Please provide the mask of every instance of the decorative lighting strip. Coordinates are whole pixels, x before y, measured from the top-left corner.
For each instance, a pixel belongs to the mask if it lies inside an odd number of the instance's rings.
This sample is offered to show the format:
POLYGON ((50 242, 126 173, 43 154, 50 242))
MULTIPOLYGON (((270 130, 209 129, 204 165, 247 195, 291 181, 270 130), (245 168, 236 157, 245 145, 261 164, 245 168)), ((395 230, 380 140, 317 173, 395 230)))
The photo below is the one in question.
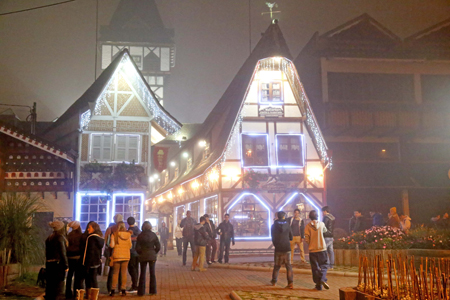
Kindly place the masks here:
POLYGON ((281 206, 279 210, 282 211, 285 206, 294 198, 298 195, 302 195, 309 203, 309 204, 315 208, 318 214, 318 220, 321 221, 322 221, 322 216, 321 211, 317 205, 308 197, 303 193, 295 192, 294 192, 286 202, 283 206, 281 206))
POLYGON ((49 153, 64 159, 73 163, 76 161, 64 152, 53 147, 33 139, 29 137, 8 128, 4 126, 0 126, 0 132, 22 141, 35 147, 45 151, 49 153))
POLYGON ((88 110, 82 114, 80 118, 80 126, 82 130, 86 129, 90 121, 91 117, 91 110, 88 110))

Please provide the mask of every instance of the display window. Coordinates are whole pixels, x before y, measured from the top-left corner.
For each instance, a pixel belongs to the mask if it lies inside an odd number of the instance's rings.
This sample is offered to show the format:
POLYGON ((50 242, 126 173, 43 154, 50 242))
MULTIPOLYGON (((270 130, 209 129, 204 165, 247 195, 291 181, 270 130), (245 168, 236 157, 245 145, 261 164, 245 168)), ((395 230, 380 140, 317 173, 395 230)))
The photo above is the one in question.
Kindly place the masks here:
POLYGON ((108 201, 109 197, 106 195, 83 195, 79 201, 78 210, 77 214, 78 214, 77 218, 80 222, 81 230, 85 230, 88 223, 91 221, 98 223, 102 231, 105 231, 107 227, 109 209, 109 205, 108 201))
POLYGON ((244 167, 264 167, 269 166, 268 134, 241 134, 242 144, 242 163, 244 167))
POLYGON ((205 214, 208 214, 210 218, 214 223, 217 227, 218 221, 218 195, 207 198, 204 199, 204 208, 205 214))
POLYGON ((305 226, 309 221, 309 212, 312 210, 316 210, 319 215, 319 220, 323 219, 322 218, 322 214, 319 206, 314 203, 308 196, 302 193, 295 193, 288 197, 285 203, 279 210, 285 212, 287 217, 293 217, 295 208, 300 210, 300 217, 305 220, 305 226))
POLYGON ((230 206, 227 211, 230 216, 230 222, 234 225, 235 239, 259 239, 270 238, 270 210, 267 206, 257 195, 246 193, 240 196, 230 206))
POLYGON ((129 217, 134 217, 136 222, 135 224, 139 227, 141 226, 142 211, 143 203, 143 194, 113 194, 113 202, 114 208, 113 215, 118 214, 124 215, 122 216, 125 223, 129 217))
POLYGON ((178 225, 185 216, 185 206, 184 205, 176 207, 176 221, 178 225))
POLYGON ((200 202, 198 201, 196 201, 189 204, 189 209, 191 212, 191 216, 197 223, 199 220, 200 215, 199 217, 200 202))
POLYGON ((298 135, 292 134, 277 134, 276 137, 277 165, 281 167, 304 167, 305 156, 304 145, 304 136, 299 134, 298 135))

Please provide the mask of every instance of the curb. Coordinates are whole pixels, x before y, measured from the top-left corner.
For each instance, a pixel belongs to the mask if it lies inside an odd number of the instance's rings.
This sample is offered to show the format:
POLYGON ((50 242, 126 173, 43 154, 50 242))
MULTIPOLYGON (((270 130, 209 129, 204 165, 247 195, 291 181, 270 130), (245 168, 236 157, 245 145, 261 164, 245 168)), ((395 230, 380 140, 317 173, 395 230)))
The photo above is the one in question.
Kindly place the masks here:
MULTIPOLYGON (((219 265, 215 264, 211 266, 209 266, 209 268, 232 269, 238 270, 259 271, 272 272, 274 268, 270 267, 259 267, 255 266, 235 265, 219 265)), ((358 273, 354 272, 331 271, 327 271, 327 275, 334 276, 354 277, 358 277, 358 273)), ((310 270, 303 269, 293 268, 293 273, 296 274, 312 274, 310 270)), ((281 268, 279 273, 286 273, 285 269, 281 268)))
POLYGON ((229 295, 232 300, 242 300, 242 299, 235 291, 231 291, 230 295, 229 295))

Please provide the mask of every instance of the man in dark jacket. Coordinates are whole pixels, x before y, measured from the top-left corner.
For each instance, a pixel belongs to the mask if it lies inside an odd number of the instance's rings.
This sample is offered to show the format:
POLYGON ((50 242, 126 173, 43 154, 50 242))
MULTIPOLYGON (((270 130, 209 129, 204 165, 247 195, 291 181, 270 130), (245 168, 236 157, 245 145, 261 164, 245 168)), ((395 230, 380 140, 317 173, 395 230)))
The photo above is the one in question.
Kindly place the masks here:
POLYGON ((334 238, 333 234, 334 230, 335 218, 330 212, 330 208, 328 206, 324 206, 322 209, 323 217, 323 221, 327 230, 323 235, 326 243, 328 258, 329 265, 329 269, 333 269, 334 265, 334 251, 333 246, 334 238))
POLYGON ((188 244, 190 244, 190 245, 192 252, 193 257, 194 255, 195 250, 194 235, 194 227, 196 223, 196 219, 195 221, 191 216, 191 212, 187 210, 186 214, 186 218, 185 218, 181 221, 180 226, 183 230, 183 266, 187 265, 186 264, 186 260, 188 244))
POLYGON ((67 235, 68 243, 67 252, 66 250, 69 266, 69 270, 67 274, 66 283, 66 288, 65 295, 67 299, 71 299, 76 294, 76 290, 82 288, 82 270, 79 263, 81 250, 80 249, 80 245, 81 241, 82 233, 80 226, 80 222, 76 221, 72 221, 67 225, 73 230, 67 235), (74 278, 73 287, 72 284, 72 279, 74 278))
POLYGON ((224 219, 224 221, 218 226, 217 231, 220 236, 220 242, 219 251, 218 262, 222 264, 222 259, 224 255, 225 257, 225 263, 228 263, 229 259, 229 255, 230 245, 231 241, 233 246, 235 245, 234 234, 234 230, 233 226, 229 221, 229 214, 225 214, 224 219), (223 256, 224 252, 225 250, 225 256, 224 254, 223 256))
POLYGON ((300 210, 295 208, 294 212, 294 216, 287 219, 288 222, 291 228, 293 236, 293 240, 290 242, 291 250, 291 262, 295 261, 294 260, 294 256, 295 246, 298 245, 300 253, 301 262, 306 263, 303 241, 305 237, 304 233, 305 229, 305 226, 304 221, 300 216, 300 210))
POLYGON ((135 224, 135 219, 134 217, 130 217, 126 220, 129 226, 128 230, 132 233, 131 237, 132 243, 132 247, 130 250, 130 260, 128 266, 128 271, 132 280, 132 286, 129 291, 133 292, 137 291, 138 287, 139 265, 138 254, 136 251, 136 247, 137 237, 141 232, 141 230, 135 224))
POLYGON ((64 223, 60 221, 56 221, 48 223, 53 230, 53 233, 49 236, 45 242, 46 252, 46 280, 45 299, 56 300, 60 295, 62 291, 65 276, 65 272, 68 267, 68 260, 66 254, 67 241, 64 235, 65 230, 64 228, 64 223))
POLYGON ((160 241, 163 247, 163 251, 161 251, 160 256, 166 256, 167 250, 167 244, 169 236, 169 230, 166 226, 165 222, 162 222, 161 226, 158 230, 158 232, 160 236, 160 241))
POLYGON ((149 291, 150 295, 156 295, 157 293, 156 279, 155 266, 157 258, 157 255, 160 250, 160 243, 156 234, 152 232, 152 226, 147 220, 142 227, 142 233, 137 237, 136 250, 139 255, 139 259, 140 265, 141 270, 139 280, 138 295, 142 297, 145 293, 146 275, 146 269, 148 264, 150 277, 149 283, 150 283, 149 291))
POLYGON ((350 219, 349 224, 349 233, 352 234, 352 233, 362 231, 366 229, 365 226, 365 220, 361 212, 361 210, 355 210, 354 212, 354 216, 350 219))
POLYGON ((274 259, 274 266, 271 283, 274 287, 276 283, 281 265, 284 264, 286 268, 288 285, 286 288, 293 289, 293 273, 291 263, 291 246, 290 242, 293 238, 291 227, 287 220, 285 218, 286 214, 282 211, 277 213, 278 220, 277 218, 271 228, 272 242, 275 248, 274 259))
POLYGON ((372 226, 382 226, 384 225, 383 218, 382 214, 378 212, 372 211, 371 210, 370 215, 372 218, 372 226))
POLYGON ((216 236, 217 236, 216 229, 214 223, 210 219, 208 214, 205 214, 204 216, 206 220, 205 225, 205 229, 210 238, 206 246, 206 260, 208 264, 209 265, 213 263, 215 263, 215 257, 217 249, 216 236))
POLYGON ((206 246, 210 238, 210 237, 206 231, 204 226, 206 221, 205 217, 201 217, 200 219, 200 223, 194 226, 195 236, 195 252, 191 269, 194 272, 197 265, 197 261, 198 261, 199 271, 207 271, 204 267, 206 246))

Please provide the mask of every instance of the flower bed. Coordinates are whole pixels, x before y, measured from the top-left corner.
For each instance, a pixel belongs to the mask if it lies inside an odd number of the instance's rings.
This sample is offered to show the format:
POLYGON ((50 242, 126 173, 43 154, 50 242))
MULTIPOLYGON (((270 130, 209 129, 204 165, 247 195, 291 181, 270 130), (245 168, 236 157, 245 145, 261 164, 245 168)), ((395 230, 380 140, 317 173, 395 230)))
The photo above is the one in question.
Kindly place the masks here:
POLYGON ((381 250, 396 249, 450 249, 450 230, 430 228, 424 226, 420 226, 412 230, 407 234, 403 233, 400 229, 394 228, 387 226, 381 227, 373 227, 364 231, 354 233, 350 236, 335 240, 334 245, 334 249, 377 249, 381 250))

